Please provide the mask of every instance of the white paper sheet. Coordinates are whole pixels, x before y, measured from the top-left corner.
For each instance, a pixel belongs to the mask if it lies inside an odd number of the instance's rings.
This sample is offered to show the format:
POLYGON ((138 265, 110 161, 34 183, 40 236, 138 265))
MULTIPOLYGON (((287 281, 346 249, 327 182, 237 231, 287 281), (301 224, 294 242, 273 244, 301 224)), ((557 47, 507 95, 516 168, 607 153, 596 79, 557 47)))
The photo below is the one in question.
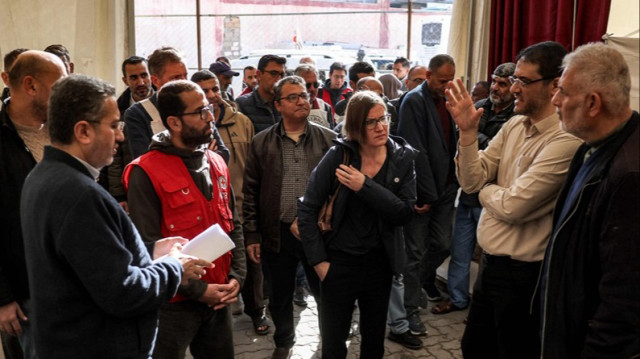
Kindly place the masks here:
MULTIPOLYGON (((214 224, 187 243, 183 248, 182 253, 213 262, 214 261, 227 252, 235 248, 235 245, 228 235, 223 231, 219 224, 214 224)), ((154 260, 154 263, 164 259, 168 255, 164 255, 154 260)))
POLYGON ((218 258, 235 247, 235 245, 228 235, 222 229, 219 224, 214 224, 187 243, 184 247, 182 253, 203 259, 213 262, 218 258))

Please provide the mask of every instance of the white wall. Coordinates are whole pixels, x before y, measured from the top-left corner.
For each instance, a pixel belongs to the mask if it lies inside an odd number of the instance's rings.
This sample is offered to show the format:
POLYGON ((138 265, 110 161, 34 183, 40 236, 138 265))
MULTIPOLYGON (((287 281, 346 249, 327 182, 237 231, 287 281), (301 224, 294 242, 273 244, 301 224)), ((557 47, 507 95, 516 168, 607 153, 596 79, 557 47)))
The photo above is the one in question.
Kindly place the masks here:
POLYGON ((0 0, 0 56, 4 57, 7 52, 19 47, 41 50, 51 44, 63 44, 68 48, 75 66, 75 72, 101 78, 123 89, 121 78, 120 64, 127 55, 127 15, 126 0, 0 0))

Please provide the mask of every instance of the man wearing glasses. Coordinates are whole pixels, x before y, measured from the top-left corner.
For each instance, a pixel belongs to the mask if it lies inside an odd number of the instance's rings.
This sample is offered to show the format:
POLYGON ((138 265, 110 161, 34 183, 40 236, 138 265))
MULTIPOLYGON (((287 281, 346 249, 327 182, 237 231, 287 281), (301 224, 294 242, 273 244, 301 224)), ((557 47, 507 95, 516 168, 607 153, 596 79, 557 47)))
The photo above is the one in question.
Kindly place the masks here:
POLYGON ((213 106, 209 104, 203 91, 194 83, 183 79, 166 84, 158 93, 158 109, 164 126, 168 129, 154 136, 149 152, 133 161, 125 170, 123 177, 129 196, 130 216, 146 241, 154 241, 166 236, 181 236, 189 240, 216 223, 234 240, 235 248, 214 261, 215 267, 211 269, 199 280, 193 280, 179 288, 178 293, 160 312, 158 338, 153 358, 183 358, 188 346, 195 357, 204 358, 218 357, 234 358, 231 313, 227 305, 235 302, 246 274, 245 254, 241 223, 238 216, 228 168, 223 158, 207 148, 213 137, 213 106))
POLYGON ((558 87, 562 59, 568 51, 558 42, 542 42, 526 48, 518 55, 514 75, 509 77, 511 84, 510 92, 515 96, 515 115, 502 128, 483 151, 479 151, 478 126, 484 110, 475 108, 460 79, 447 86, 447 106, 461 132, 456 160, 458 181, 466 193, 479 192, 480 203, 483 207, 477 231, 477 241, 484 250, 480 276, 475 285, 467 324, 461 345, 465 358, 540 358, 539 317, 530 313, 531 301, 552 227, 552 213, 557 196, 564 181, 572 157, 580 143, 577 138, 561 130, 558 117, 551 100, 558 87))
POLYGON ((258 88, 252 92, 236 99, 239 111, 251 119, 254 125, 256 134, 276 123, 280 121, 281 116, 274 104, 274 86, 276 82, 284 77, 285 71, 286 58, 275 55, 264 55, 259 60, 257 73, 258 81, 258 88))
POLYGON ((308 118, 311 121, 328 128, 335 128, 335 123, 333 117, 333 112, 330 105, 325 102, 321 99, 317 97, 320 84, 318 80, 318 74, 317 70, 313 65, 305 64, 301 64, 295 70, 294 74, 301 77, 305 80, 307 91, 309 95, 309 101, 311 105, 311 109, 308 118))
POLYGON ((317 302, 319 291, 318 277, 305 258, 301 243, 292 233, 290 228, 297 215, 297 199, 304 194, 310 174, 328 149, 332 146, 336 133, 331 130, 308 121, 310 109, 309 98, 305 82, 300 76, 290 76, 279 81, 274 88, 274 105, 282 115, 282 121, 255 135, 245 169, 244 186, 244 231, 249 259, 257 263, 265 260, 266 273, 270 274, 271 292, 269 307, 275 328, 274 341, 276 346, 272 358, 288 358, 295 341, 295 330, 293 318, 293 295, 298 262, 302 262, 308 279, 311 291, 317 302))
MULTIPOLYGON (((165 130, 157 108, 157 92, 150 97, 134 104, 125 112, 124 119, 126 123, 125 132, 132 158, 135 158, 147 152, 153 135, 165 130)), ((187 79, 187 67, 183 57, 177 49, 170 47, 163 47, 155 50, 148 58, 148 67, 152 82, 157 90, 170 81, 187 79)), ((228 161, 229 151, 225 146, 216 128, 213 127, 214 136, 210 147, 228 161)), ((123 166, 128 164, 123 162, 123 166)))

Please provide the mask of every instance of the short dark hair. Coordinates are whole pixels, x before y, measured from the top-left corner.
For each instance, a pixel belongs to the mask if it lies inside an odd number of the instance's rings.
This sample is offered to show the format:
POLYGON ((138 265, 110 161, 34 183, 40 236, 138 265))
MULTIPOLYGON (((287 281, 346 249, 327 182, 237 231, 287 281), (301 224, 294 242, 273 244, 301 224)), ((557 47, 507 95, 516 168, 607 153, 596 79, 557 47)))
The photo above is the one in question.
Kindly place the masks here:
POLYGON ((386 107, 383 99, 376 93, 372 91, 360 91, 355 93, 349 100, 345 112, 345 123, 342 132, 346 139, 361 143, 366 137, 366 129, 365 122, 370 111, 374 106, 379 105, 383 106, 386 112, 386 107))
POLYGON ((4 71, 7 72, 10 70, 13 64, 17 58, 20 54, 26 51, 28 51, 28 49, 24 48, 17 48, 7 53, 4 57, 4 71))
POLYGON ((133 55, 135 56, 131 56, 124 60, 121 67, 123 76, 126 77, 127 75, 125 69, 127 64, 128 65, 134 65, 140 63, 147 63, 147 59, 144 58, 139 56, 133 55))
POLYGON ((216 79, 217 82, 218 80, 216 76, 213 72, 212 72, 206 69, 203 69, 193 74, 191 78, 191 81, 197 83, 211 79, 216 79))
POLYGON ((369 63, 361 61, 359 61, 350 66, 349 71, 349 80, 353 82, 353 83, 357 83, 359 79, 357 75, 361 73, 368 74, 375 74, 375 70, 369 63))
POLYGON ((490 88, 491 84, 487 81, 481 80, 483 81, 479 81, 473 86, 480 86, 482 88, 486 89, 488 92, 490 88))
POLYGON ((274 101, 281 101, 282 90, 283 86, 287 84, 296 84, 301 86, 306 89, 306 84, 303 78, 299 76, 294 75, 288 76, 283 78, 276 83, 274 87, 274 101))
POLYGON ((538 71, 542 78, 546 78, 550 81, 555 78, 561 76, 562 70, 562 60, 568 52, 562 44, 554 41, 545 41, 527 47, 519 52, 516 58, 516 62, 521 61, 531 64, 538 65, 538 71))
POLYGON ((334 71, 339 70, 347 72, 345 64, 341 62, 335 62, 330 65, 330 70, 329 74, 331 75, 334 71))
POLYGON ((63 62, 71 62, 69 50, 64 46, 60 44, 54 44, 47 46, 43 51, 48 52, 53 54, 59 57, 63 60, 63 62))
POLYGON ((247 66, 245 66, 243 70, 243 77, 246 76, 246 71, 256 70, 257 69, 253 66, 249 65, 247 66))
POLYGON ((105 102, 108 98, 115 96, 115 88, 106 82, 99 79, 83 75, 72 75, 59 80, 53 85, 49 102, 48 114, 49 132, 52 143, 68 145, 72 143, 73 139, 74 126, 80 121, 84 120, 93 123, 99 123, 99 120, 103 113, 105 102))
POLYGON ((157 99, 158 107, 158 111, 161 117, 162 122, 165 128, 169 129, 167 122, 168 116, 178 116, 185 112, 186 106, 179 95, 182 93, 192 91, 197 91, 201 88, 193 82, 186 80, 175 80, 166 84, 159 90, 157 99))
POLYGON ((160 78, 163 74, 165 65, 169 63, 174 63, 183 62, 183 57, 181 53, 176 49, 172 47, 162 47, 157 49, 149 56, 148 61, 148 65, 150 74, 160 78))
POLYGON ((455 66, 455 64, 454 60, 450 55, 444 54, 439 54, 435 56, 429 61, 429 63, 427 69, 431 72, 433 73, 438 71, 441 67, 447 64, 454 66, 455 66))
POLYGON ((286 58, 280 56, 269 54, 263 56, 259 59, 258 68, 261 72, 264 71, 270 62, 274 62, 278 64, 279 65, 286 65, 286 58))
POLYGON ((394 64, 400 64, 405 68, 410 68, 410 63, 406 58, 402 57, 398 57, 394 62, 394 64))

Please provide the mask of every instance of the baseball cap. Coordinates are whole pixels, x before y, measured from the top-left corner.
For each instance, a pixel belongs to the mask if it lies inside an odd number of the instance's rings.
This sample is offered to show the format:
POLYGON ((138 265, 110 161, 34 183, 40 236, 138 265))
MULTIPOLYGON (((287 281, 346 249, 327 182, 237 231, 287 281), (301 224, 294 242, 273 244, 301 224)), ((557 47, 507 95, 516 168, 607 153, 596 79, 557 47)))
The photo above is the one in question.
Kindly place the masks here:
POLYGON ((219 62, 212 63, 209 68, 210 71, 217 75, 234 76, 239 76, 239 73, 231 70, 230 66, 227 63, 219 61, 219 62))

